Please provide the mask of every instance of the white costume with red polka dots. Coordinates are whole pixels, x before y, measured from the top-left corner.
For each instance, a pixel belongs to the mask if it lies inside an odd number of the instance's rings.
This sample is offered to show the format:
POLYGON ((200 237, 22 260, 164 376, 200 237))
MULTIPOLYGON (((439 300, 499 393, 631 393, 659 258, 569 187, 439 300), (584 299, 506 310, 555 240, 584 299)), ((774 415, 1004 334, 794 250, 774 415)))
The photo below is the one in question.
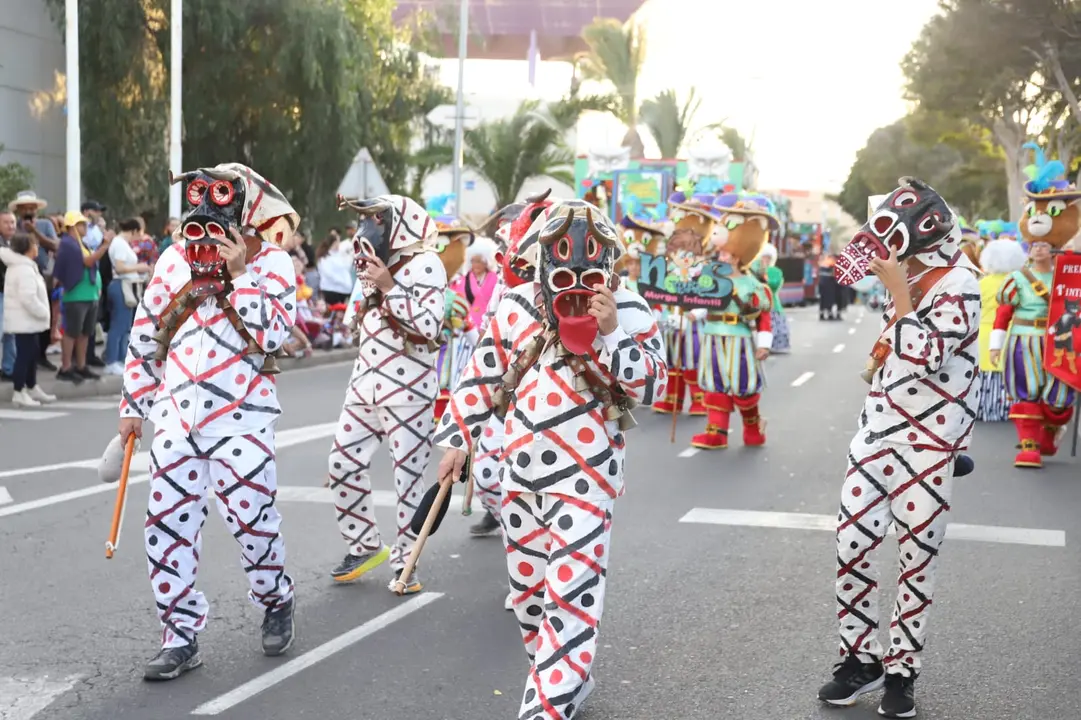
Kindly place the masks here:
MULTIPOLYGON (((252 601, 265 609, 290 600, 294 585, 284 570, 284 543, 279 531, 280 517, 273 503, 276 491, 274 425, 280 413, 273 376, 260 374, 265 356, 242 354, 249 344, 224 315, 214 297, 205 298, 173 335, 165 362, 153 359, 159 344, 153 339, 165 309, 192 277, 180 244, 173 243, 159 259, 136 314, 126 363, 120 416, 152 420, 156 429, 151 451, 150 501, 144 530, 149 569, 163 630, 163 648, 188 645, 206 625, 208 608, 204 595, 194 589, 209 490, 215 492, 219 512, 242 548, 242 561, 249 580, 252 601)), ((247 273, 232 280, 228 299, 261 351, 277 352, 289 336, 296 315, 295 271, 288 253, 266 242, 247 265, 247 273)))
MULTIPOLYGON (((507 412, 502 472, 502 516, 514 609, 532 665, 520 710, 521 720, 572 718, 592 687, 591 669, 604 600, 612 508, 623 487, 625 440, 617 422, 607 419, 605 408, 570 364, 579 362, 557 342, 546 347, 534 364, 523 371, 507 412)), ((504 374, 536 339, 546 333, 538 283, 527 283, 506 292, 455 393, 436 433, 437 445, 471 451, 493 414, 493 397, 502 386, 504 374)), ((661 337, 648 305, 637 295, 622 288, 616 291, 619 327, 610 335, 596 338, 583 363, 588 372, 642 405, 664 396, 667 374, 661 337)))
POLYGON ((438 340, 443 321, 447 280, 444 267, 435 251, 423 250, 392 269, 395 286, 384 295, 359 296, 358 356, 351 376, 329 460, 329 479, 335 502, 339 528, 353 555, 359 556, 379 550, 384 546, 376 523, 369 470, 376 449, 386 436, 394 468, 395 487, 398 497, 397 538, 390 555, 391 569, 401 569, 415 540, 409 523, 425 490, 423 477, 429 461, 434 423, 433 406, 440 389, 435 369, 438 350, 428 343, 438 340))
MULTIPOLYGON (((887 673, 912 676, 920 672, 940 547, 945 535, 957 453, 968 447, 979 402, 978 340, 981 294, 974 272, 960 265, 949 270, 925 295, 914 312, 903 317, 883 332, 879 340, 890 348, 874 378, 859 419, 860 429, 850 444, 847 470, 838 518, 836 594, 842 658, 852 655, 864 663, 883 662, 887 673), (889 631, 890 645, 884 654, 878 638, 877 570, 870 553, 882 543, 891 524, 897 528, 900 556, 898 592, 889 631)), ((892 300, 884 310, 883 326, 893 314, 892 300)))

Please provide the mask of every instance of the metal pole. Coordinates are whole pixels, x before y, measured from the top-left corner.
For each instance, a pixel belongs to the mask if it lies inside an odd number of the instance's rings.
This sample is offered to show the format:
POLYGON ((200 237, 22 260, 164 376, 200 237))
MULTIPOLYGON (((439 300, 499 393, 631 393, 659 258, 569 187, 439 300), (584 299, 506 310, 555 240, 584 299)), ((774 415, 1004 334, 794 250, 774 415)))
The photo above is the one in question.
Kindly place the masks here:
MULTIPOLYGON (((177 175, 183 172, 182 163, 182 93, 182 0, 171 0, 170 33, 171 38, 170 43, 170 126, 169 163, 173 173, 177 175)), ((169 216, 180 218, 182 185, 178 183, 171 186, 169 192, 169 216)))
POLYGON ((458 82, 456 108, 453 178, 456 210, 458 215, 463 214, 462 178, 463 158, 465 105, 464 90, 465 62, 467 54, 469 15, 469 0, 460 0, 459 57, 458 82))
POLYGON ((66 83, 67 104, 66 131, 66 210, 78 210, 81 203, 81 145, 79 79, 79 35, 78 0, 66 0, 65 9, 66 83))

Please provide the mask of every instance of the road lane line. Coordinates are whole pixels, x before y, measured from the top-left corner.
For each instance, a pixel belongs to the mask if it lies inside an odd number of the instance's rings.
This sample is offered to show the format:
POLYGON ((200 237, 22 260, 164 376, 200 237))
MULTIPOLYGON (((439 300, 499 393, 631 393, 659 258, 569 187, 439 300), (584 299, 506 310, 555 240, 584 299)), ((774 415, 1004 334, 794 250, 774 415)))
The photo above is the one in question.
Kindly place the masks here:
POLYGON ((804 384, 814 377, 815 373, 810 371, 809 371, 802 374, 791 383, 791 387, 798 387, 804 384))
POLYGON ((83 676, 76 675, 60 680, 50 680, 46 677, 29 679, 9 678, 0 678, 0 717, 4 720, 29 720, 39 712, 45 709, 61 695, 72 689, 83 676))
MULTIPOLYGON (((701 508, 694 508, 680 519, 681 523, 711 524, 734 526, 814 530, 835 532, 837 524, 836 516, 793 513, 701 508)), ((1060 530, 1035 529, 949 523, 946 530, 946 536, 950 541, 961 540, 1005 544, 1028 545, 1050 547, 1065 547, 1066 541, 1065 532, 1060 530)), ((894 533, 892 526, 890 532, 894 533)))
MULTIPOLYGON (((280 502, 292 502, 322 504, 334 504, 334 493, 331 489, 318 486, 278 486, 276 496, 276 500, 280 502)), ((398 497, 396 491, 382 490, 373 490, 370 495, 373 507, 396 508, 398 503, 398 497)), ((473 511, 482 511, 483 507, 478 498, 474 497, 472 507, 473 511)), ((214 499, 213 494, 210 499, 214 499)))
POLYGON ((699 448, 690 447, 685 449, 678 454, 678 457, 683 458, 689 458, 694 456, 700 452, 699 448))
POLYGON ((114 401, 63 401, 48 403, 47 408, 57 408, 71 410, 87 410, 100 411, 107 410, 118 411, 119 404, 119 400, 114 401))
POLYGON ((9 420, 19 420, 40 421, 64 417, 69 414, 65 412, 55 412, 0 408, 0 419, 9 420))
POLYGON ((839 353, 843 351, 846 345, 842 344, 838 344, 833 348, 832 352, 835 353, 839 353))
POLYGON ((850 328, 849 327, 848 334, 851 335, 855 334, 856 330, 853 326, 852 328, 850 328))
POLYGON ((9 504, 13 502, 13 498, 5 487, 0 487, 0 505, 9 504))
MULTIPOLYGON (((116 483, 96 483, 78 490, 48 496, 31 501, 0 508, 0 518, 34 510, 69 501, 103 493, 115 493, 116 483)), ((337 423, 326 424, 288 430, 278 433, 276 437, 276 451, 315 440, 333 436, 337 428, 337 423)), ((129 486, 147 482, 149 477, 145 472, 149 462, 149 453, 140 453, 132 459, 132 467, 142 473, 129 478, 129 486), (142 458, 141 465, 136 465, 137 458, 142 458)), ((96 469, 98 460, 62 464, 47 467, 51 469, 60 469, 70 467, 91 467, 96 469)), ((28 472, 42 472, 42 468, 31 468, 23 471, 12 471, 10 475, 24 474, 28 472)), ((7 476, 0 473, 0 477, 7 476)))
POLYGON ((229 692, 201 705, 192 711, 192 715, 218 715, 339 652, 417 611, 443 597, 442 593, 423 593, 333 639, 285 663, 274 670, 259 676, 229 692))

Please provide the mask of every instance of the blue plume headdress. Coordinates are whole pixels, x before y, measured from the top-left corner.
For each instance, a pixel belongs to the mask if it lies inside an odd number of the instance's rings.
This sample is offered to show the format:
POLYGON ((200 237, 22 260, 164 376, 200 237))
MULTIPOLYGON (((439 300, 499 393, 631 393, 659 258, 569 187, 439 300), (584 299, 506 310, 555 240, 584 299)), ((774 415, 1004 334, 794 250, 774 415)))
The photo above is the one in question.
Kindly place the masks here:
POLYGON ((1023 145, 1023 149, 1033 150, 1035 157, 1035 162, 1024 169, 1025 174, 1030 178, 1025 187, 1027 193, 1034 195, 1041 195, 1066 190, 1069 185, 1065 178, 1066 168, 1060 160, 1047 160, 1046 154, 1040 146, 1032 142, 1023 145))

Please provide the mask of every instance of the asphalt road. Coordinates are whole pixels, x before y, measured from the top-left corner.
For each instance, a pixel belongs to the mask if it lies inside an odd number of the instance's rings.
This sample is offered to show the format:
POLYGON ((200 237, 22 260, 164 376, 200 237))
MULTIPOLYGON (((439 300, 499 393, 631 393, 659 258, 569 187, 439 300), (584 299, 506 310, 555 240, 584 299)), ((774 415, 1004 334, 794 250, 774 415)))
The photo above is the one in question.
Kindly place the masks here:
MULTIPOLYGON (((138 528, 145 512, 146 484, 133 484, 119 556, 107 562, 102 555, 115 494, 98 483, 93 462, 115 431, 115 411, 100 399, 57 409, 53 418, 0 420, 0 609, 0 719, 179 720, 198 710, 237 720, 313 718, 452 720, 507 720, 516 716, 527 665, 513 616, 502 608, 506 582, 499 540, 468 538, 470 519, 453 512, 424 554, 425 594, 402 600, 387 592, 388 569, 353 586, 334 586, 327 573, 345 551, 320 485, 349 367, 338 365, 287 372, 279 378, 285 413, 279 427, 279 479, 289 568, 298 586, 298 640, 286 659, 263 658, 259 650, 259 613, 249 605, 233 542, 216 517, 207 523, 199 582, 212 604, 211 621, 200 642, 205 666, 173 683, 153 685, 141 681, 141 666, 155 651, 159 635, 138 528)), ((826 711, 814 699, 835 658, 833 532, 775 525, 816 525, 813 517, 720 513, 731 525, 680 521, 693 509, 834 515, 847 451, 865 386, 857 376, 875 336, 874 319, 854 309, 845 323, 820 323, 808 311, 793 312, 793 354, 769 360, 764 408, 770 445, 761 449, 733 448, 713 453, 689 451, 687 442, 703 421, 681 418, 675 444, 669 444, 670 419, 643 411, 629 439, 627 495, 617 503, 607 604, 595 672, 599 684, 579 717, 585 720, 657 720, 730 717, 748 720, 860 719, 876 717, 877 695, 846 711, 826 711)), ((916 686, 921 717, 945 720, 1073 720, 1078 717, 1079 656, 1073 618, 1081 617, 1080 479, 1068 452, 1037 473, 1014 470, 1011 427, 979 426, 973 452, 978 470, 955 488, 952 522, 987 527, 958 529, 944 547, 924 674, 916 686), (1007 532, 1002 527, 1059 531, 1055 533, 1007 532)), ((884 586, 895 569, 895 545, 888 541, 881 552, 884 586)), ((374 467, 375 489, 392 490, 386 456, 374 467)), ((379 521, 391 527, 392 509, 380 507, 379 521)))

